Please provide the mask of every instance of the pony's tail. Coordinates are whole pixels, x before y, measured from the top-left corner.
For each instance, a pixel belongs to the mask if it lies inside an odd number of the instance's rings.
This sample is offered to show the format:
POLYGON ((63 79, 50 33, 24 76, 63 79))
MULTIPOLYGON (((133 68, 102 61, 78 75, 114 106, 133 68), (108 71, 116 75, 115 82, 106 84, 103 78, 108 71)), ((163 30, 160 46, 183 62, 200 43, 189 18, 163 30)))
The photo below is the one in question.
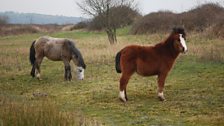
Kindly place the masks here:
POLYGON ((35 50, 34 45, 36 41, 33 41, 31 47, 30 48, 30 52, 29 59, 31 64, 34 65, 35 61, 36 61, 35 54, 36 53, 35 50))
POLYGON ((120 63, 121 51, 120 51, 116 54, 115 61, 115 66, 117 73, 121 73, 122 72, 120 67, 120 63))

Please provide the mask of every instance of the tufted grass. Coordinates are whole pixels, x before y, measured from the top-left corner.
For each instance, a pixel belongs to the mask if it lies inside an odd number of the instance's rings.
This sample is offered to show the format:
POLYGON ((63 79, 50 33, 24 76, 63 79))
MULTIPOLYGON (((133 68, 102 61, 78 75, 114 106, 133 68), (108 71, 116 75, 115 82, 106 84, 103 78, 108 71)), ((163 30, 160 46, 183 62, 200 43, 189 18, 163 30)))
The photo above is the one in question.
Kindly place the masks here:
MULTIPOLYGON (((0 125, 91 125, 112 125, 126 126, 139 125, 183 125, 190 126, 195 125, 199 126, 212 125, 216 126, 224 124, 224 75, 223 52, 222 48, 224 45, 223 40, 202 38, 200 35, 188 35, 189 39, 188 42, 189 52, 179 57, 174 67, 166 81, 165 90, 165 96, 167 100, 163 102, 158 101, 156 94, 157 87, 156 82, 156 77, 141 77, 135 74, 129 82, 127 91, 129 100, 126 104, 119 101, 118 96, 118 83, 120 74, 116 74, 114 66, 114 59, 116 52, 125 46, 131 44, 149 45, 162 40, 166 35, 162 34, 144 35, 128 35, 128 28, 119 30, 118 44, 111 46, 107 40, 107 36, 103 33, 99 33, 83 31, 63 32, 54 33, 49 35, 56 37, 66 37, 74 39, 77 47, 81 50, 87 65, 87 69, 85 73, 85 80, 80 81, 75 78, 75 73, 73 70, 73 80, 70 83, 63 80, 63 62, 55 62, 44 59, 41 67, 43 80, 41 81, 31 78, 30 73, 31 66, 28 60, 29 50, 32 41, 44 33, 38 34, 0 37, 0 125), (210 58, 210 49, 217 50, 213 55, 218 55, 218 58, 210 58), (41 120, 36 121, 37 117, 41 120)), ((75 65, 72 65, 74 71, 75 65)))

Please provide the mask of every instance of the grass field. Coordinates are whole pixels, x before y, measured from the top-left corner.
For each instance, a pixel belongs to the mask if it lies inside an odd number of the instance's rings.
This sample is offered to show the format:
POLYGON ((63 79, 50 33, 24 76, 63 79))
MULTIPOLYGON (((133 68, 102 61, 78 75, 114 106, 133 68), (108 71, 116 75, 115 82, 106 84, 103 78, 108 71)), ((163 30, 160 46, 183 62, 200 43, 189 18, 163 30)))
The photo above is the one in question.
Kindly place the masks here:
POLYGON ((156 91, 157 90, 156 77, 141 77, 135 74, 130 81, 127 90, 129 101, 125 104, 119 101, 118 96, 118 85, 120 74, 115 73, 114 62, 115 53, 126 45, 132 44, 149 45, 162 40, 167 36, 163 34, 143 35, 127 35, 127 29, 122 29, 118 31, 118 44, 110 46, 105 33, 100 33, 81 31, 51 33, 50 35, 56 37, 64 37, 76 40, 76 45, 81 51, 87 64, 87 68, 85 74, 85 79, 82 81, 77 80, 75 76, 75 65, 72 65, 73 71, 73 79, 70 83, 63 80, 64 67, 62 62, 55 62, 44 59, 41 68, 42 82, 32 78, 30 75, 31 66, 28 59, 31 42, 38 37, 42 35, 46 35, 45 33, 37 34, 29 34, 14 36, 0 37, 0 126, 13 125, 27 126, 34 125, 85 125, 96 126, 100 125, 113 126, 152 125, 155 126, 159 125, 192 126, 208 126, 212 125, 216 126, 224 124, 224 44, 223 40, 207 38, 203 35, 193 34, 188 35, 188 41, 189 53, 180 56, 177 60, 176 64, 168 77, 165 86, 165 96, 167 100, 161 103, 157 98, 156 91))

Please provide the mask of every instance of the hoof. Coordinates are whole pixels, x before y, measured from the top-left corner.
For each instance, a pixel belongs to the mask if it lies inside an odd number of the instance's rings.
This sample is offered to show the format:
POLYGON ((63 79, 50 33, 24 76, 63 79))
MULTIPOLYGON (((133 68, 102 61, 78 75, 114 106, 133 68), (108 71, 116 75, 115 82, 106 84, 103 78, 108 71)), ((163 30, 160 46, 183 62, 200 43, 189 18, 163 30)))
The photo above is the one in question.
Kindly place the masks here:
POLYGON ((36 76, 38 80, 42 80, 40 74, 37 74, 36 76))
POLYGON ((119 96, 120 101, 124 103, 128 102, 127 101, 127 100, 120 97, 119 96))
POLYGON ((165 101, 166 100, 165 97, 158 96, 158 99, 161 101, 165 101))
POLYGON ((128 100, 126 99, 127 97, 124 91, 120 91, 119 95, 119 99, 123 102, 126 102, 128 100))
POLYGON ((159 92, 158 95, 159 100, 161 101, 165 101, 165 98, 163 92, 159 92))

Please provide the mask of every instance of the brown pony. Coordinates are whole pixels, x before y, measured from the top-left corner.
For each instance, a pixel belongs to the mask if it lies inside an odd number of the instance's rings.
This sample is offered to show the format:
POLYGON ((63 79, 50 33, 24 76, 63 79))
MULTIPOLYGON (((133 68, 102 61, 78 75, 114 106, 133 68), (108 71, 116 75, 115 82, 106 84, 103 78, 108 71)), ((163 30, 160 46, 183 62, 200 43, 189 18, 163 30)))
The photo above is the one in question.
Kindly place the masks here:
POLYGON ((157 44, 153 46, 147 46, 131 45, 124 48, 119 52, 117 53, 116 58, 116 70, 118 73, 122 73, 120 80, 120 89, 119 98, 124 102, 128 101, 126 90, 127 85, 129 80, 133 73, 138 73, 139 75, 146 76, 158 75, 158 98, 162 101, 166 100, 163 94, 163 91, 165 80, 175 61, 175 60, 179 54, 187 51, 187 47, 185 42, 186 38, 186 36, 185 32, 183 28, 173 28, 172 32, 166 40, 157 44))

